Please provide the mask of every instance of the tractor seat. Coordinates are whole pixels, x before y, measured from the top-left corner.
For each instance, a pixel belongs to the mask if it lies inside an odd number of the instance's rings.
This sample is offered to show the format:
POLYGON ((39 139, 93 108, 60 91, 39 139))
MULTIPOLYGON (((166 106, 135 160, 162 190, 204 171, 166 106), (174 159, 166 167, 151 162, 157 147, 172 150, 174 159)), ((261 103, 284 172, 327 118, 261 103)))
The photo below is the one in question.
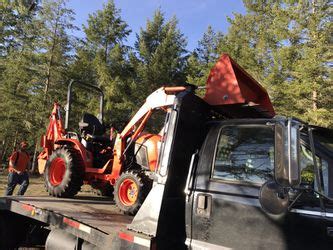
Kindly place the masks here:
POLYGON ((84 113, 81 121, 79 122, 79 126, 81 134, 86 133, 84 134, 89 134, 93 136, 102 136, 105 132, 105 128, 97 118, 97 117, 93 115, 88 113, 84 113))

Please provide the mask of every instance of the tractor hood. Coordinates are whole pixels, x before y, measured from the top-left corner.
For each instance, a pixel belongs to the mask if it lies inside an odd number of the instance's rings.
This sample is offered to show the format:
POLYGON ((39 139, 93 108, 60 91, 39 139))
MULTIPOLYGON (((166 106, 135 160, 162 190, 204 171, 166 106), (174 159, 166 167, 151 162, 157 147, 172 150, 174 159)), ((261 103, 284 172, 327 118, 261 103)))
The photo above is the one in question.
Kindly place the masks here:
POLYGON ((218 112, 233 118, 247 118, 264 117, 271 118, 275 116, 275 112, 268 95, 267 91, 240 66, 227 54, 222 54, 222 55, 210 72, 209 76, 206 83, 206 91, 204 99, 207 103, 215 107, 218 112))

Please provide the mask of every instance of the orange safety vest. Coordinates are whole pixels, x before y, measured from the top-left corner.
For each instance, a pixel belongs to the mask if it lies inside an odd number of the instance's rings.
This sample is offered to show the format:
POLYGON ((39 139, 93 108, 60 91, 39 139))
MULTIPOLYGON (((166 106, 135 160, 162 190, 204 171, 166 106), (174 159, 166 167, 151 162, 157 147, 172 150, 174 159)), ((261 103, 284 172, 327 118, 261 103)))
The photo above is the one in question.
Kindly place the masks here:
POLYGON ((16 151, 11 155, 9 160, 12 162, 15 167, 14 168, 10 166, 9 165, 9 170, 10 172, 14 172, 14 169, 21 172, 25 171, 28 168, 30 160, 30 157, 28 153, 24 151, 16 151))

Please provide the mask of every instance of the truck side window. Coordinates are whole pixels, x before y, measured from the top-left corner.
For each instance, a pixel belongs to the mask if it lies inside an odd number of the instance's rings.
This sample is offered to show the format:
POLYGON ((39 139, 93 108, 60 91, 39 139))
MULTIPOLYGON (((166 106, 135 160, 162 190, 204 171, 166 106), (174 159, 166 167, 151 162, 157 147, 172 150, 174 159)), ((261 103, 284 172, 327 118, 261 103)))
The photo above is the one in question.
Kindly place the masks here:
POLYGON ((212 176, 213 179, 220 179, 230 181, 242 181, 260 184, 273 177, 274 161, 274 131, 271 127, 256 125, 257 126, 246 125, 230 126, 228 125, 221 128, 215 155, 214 166, 212 176))
MULTIPOLYGON (((302 183, 304 184, 311 185, 317 190, 314 171, 314 167, 312 153, 309 149, 308 150, 305 146, 301 145, 301 158, 300 156, 301 162, 301 173, 302 183)), ((325 195, 329 196, 328 189, 329 191, 328 174, 328 162, 325 160, 317 156, 316 158, 318 165, 319 168, 321 172, 323 185, 323 190, 325 195)))

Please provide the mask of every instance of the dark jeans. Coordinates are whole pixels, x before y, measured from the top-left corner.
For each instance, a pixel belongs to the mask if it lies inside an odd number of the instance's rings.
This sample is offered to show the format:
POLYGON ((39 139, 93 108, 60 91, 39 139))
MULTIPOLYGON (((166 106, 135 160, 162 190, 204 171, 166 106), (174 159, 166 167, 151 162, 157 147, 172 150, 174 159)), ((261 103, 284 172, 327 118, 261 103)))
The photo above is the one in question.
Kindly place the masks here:
POLYGON ((15 188, 18 183, 20 186, 19 190, 17 193, 17 195, 24 195, 24 194, 26 191, 29 184, 29 177, 28 172, 24 172, 19 174, 15 172, 10 172, 8 175, 8 184, 7 188, 6 193, 7 196, 12 195, 15 188))

